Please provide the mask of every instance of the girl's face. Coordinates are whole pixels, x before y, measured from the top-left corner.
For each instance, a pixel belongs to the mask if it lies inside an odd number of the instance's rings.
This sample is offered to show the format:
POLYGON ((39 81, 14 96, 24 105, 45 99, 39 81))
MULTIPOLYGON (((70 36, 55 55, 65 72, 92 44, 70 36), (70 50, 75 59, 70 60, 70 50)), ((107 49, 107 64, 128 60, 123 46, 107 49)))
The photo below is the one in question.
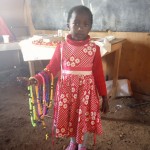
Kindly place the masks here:
POLYGON ((73 40, 77 40, 77 41, 81 40, 85 40, 88 34, 91 29, 92 26, 90 18, 88 14, 84 12, 83 13, 73 12, 70 19, 69 23, 68 27, 69 25, 70 32, 73 40))

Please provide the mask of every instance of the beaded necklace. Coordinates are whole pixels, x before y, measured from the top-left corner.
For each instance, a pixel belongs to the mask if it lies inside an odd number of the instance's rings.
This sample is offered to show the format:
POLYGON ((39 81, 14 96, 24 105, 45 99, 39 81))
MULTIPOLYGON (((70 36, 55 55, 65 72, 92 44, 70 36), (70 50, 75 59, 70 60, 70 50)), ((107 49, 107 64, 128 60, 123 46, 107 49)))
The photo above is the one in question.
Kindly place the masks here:
POLYGON ((41 72, 40 74, 39 72, 39 75, 42 79, 43 90, 42 88, 43 92, 43 106, 42 110, 43 112, 41 116, 41 118, 42 120, 47 113, 47 95, 46 88, 48 88, 49 83, 47 82, 45 73, 41 72))
POLYGON ((29 97, 29 107, 30 113, 31 123, 34 128, 36 125, 37 120, 37 116, 36 112, 34 99, 33 90, 33 86, 31 85, 29 86, 28 87, 29 92, 30 90, 29 97))
POLYGON ((42 91, 42 86, 35 86, 36 95, 37 103, 37 109, 39 121, 39 124, 41 122, 43 126, 43 128, 46 128, 46 124, 45 123, 44 118, 40 117, 43 115, 42 108, 43 104, 42 100, 43 102, 42 91))
POLYGON ((38 123, 40 123, 41 122, 44 128, 46 128, 46 124, 44 120, 45 115, 46 116, 50 117, 46 114, 48 114, 48 110, 52 105, 53 96, 54 86, 54 78, 52 72, 49 76, 46 72, 43 71, 38 74, 42 79, 42 85, 35 85, 34 87, 31 85, 27 87, 30 92, 29 97, 29 106, 30 112, 31 122, 34 128, 38 123), (34 96, 34 89, 35 86, 35 95, 37 96, 34 96), (35 100, 36 98, 36 102, 35 100))
POLYGON ((54 80, 53 75, 51 72, 50 76, 47 72, 43 71, 37 74, 42 78, 42 84, 40 85, 38 84, 33 87, 33 85, 28 86, 28 90, 30 91, 29 98, 29 106, 30 112, 31 122, 34 128, 37 124, 38 123, 42 123, 43 127, 46 128, 46 124, 44 120, 44 118, 45 116, 50 117, 46 114, 48 114, 48 110, 52 105, 53 98, 54 86, 54 80), (34 95, 35 92, 35 97, 34 95))
POLYGON ((51 78, 50 83, 51 81, 50 88, 50 98, 49 107, 53 106, 52 105, 53 96, 54 86, 54 78, 52 72, 51 74, 51 78))

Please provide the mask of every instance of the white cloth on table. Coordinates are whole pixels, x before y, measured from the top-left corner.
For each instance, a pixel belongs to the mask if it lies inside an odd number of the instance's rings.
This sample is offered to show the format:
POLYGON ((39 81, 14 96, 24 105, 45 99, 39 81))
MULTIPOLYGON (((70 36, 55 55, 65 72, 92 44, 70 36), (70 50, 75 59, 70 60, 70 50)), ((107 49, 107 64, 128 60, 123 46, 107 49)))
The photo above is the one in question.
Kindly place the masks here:
POLYGON ((28 38, 30 39, 23 40, 19 42, 19 44, 21 48, 21 53, 22 51, 24 61, 28 61, 41 60, 50 60, 52 57, 54 53, 56 47, 45 46, 41 45, 42 46, 38 45, 32 44, 33 38, 28 38))
POLYGON ((106 53, 111 52, 111 45, 110 41, 111 41, 116 38, 113 36, 106 36, 105 38, 101 38, 98 40, 94 41, 96 45, 98 45, 100 48, 101 56, 103 57, 106 53))

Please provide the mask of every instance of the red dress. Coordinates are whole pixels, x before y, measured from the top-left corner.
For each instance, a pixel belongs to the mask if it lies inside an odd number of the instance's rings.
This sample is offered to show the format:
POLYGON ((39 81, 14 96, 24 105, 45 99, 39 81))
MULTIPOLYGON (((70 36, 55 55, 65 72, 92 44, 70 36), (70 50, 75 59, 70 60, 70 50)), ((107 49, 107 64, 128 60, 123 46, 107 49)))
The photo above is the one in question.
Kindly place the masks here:
MULTIPOLYGON (((67 40, 59 45, 56 50, 52 59, 46 67, 49 71, 55 75, 61 70, 61 74, 58 80, 56 90, 55 96, 54 113, 54 124, 56 128, 56 137, 75 137, 77 143, 83 143, 83 137, 84 133, 91 132, 97 134, 102 134, 102 129, 100 115, 100 107, 99 96, 106 96, 106 89, 104 77, 103 73, 99 47, 92 43, 89 36, 85 41, 75 41, 71 40, 70 35, 68 35, 67 40)), ((37 74, 36 78, 40 80, 37 74)))

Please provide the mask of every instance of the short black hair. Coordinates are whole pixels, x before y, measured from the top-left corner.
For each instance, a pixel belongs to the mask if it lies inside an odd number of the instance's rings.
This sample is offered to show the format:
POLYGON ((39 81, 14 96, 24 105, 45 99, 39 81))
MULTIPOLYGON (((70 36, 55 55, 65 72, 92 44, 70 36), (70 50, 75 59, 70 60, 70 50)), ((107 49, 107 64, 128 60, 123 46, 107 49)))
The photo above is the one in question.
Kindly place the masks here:
POLYGON ((70 19, 73 12, 82 12, 80 13, 85 12, 89 15, 91 22, 91 26, 93 23, 93 15, 91 11, 88 7, 81 5, 77 5, 79 6, 76 6, 70 9, 70 11, 68 13, 67 24, 69 24, 70 19))

